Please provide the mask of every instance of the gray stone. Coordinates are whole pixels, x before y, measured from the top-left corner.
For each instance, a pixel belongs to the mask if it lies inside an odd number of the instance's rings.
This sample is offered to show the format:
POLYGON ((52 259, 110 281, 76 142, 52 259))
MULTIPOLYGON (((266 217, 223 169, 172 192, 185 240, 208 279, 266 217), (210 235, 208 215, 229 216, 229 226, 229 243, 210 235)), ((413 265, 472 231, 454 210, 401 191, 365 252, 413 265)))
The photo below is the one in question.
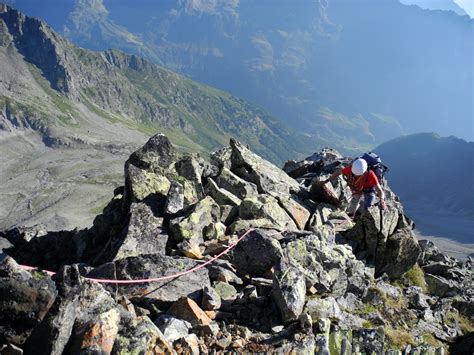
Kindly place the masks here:
POLYGON ((143 203, 133 203, 130 207, 130 219, 128 224, 125 228, 118 240, 111 239, 106 246, 106 250, 115 250, 115 252, 111 252, 111 257, 105 260, 110 261, 123 259, 132 256, 138 256, 144 254, 165 254, 168 237, 163 226, 163 218, 159 218, 154 216, 153 212, 149 206, 143 203))
POLYGON ((231 167, 231 159, 232 151, 231 147, 225 147, 221 149, 211 153, 210 158, 211 164, 212 164, 220 168, 221 169, 225 169, 223 168, 230 169, 231 167))
MULTIPOLYGON (((91 277, 113 279, 129 279, 127 280, 154 278, 172 275, 195 267, 197 264, 191 259, 179 257, 171 257, 159 255, 145 255, 138 257, 131 257, 111 263, 105 264, 95 269, 86 276, 91 277)), ((175 278, 163 281, 140 284, 120 285, 118 289, 120 293, 126 295, 129 299, 146 297, 165 302, 174 302, 184 295, 194 299, 200 299, 203 287, 210 286, 208 273, 207 269, 202 268, 194 272, 175 278)), ((117 288, 114 284, 106 286, 112 292, 116 292, 117 288)))
POLYGON ((132 154, 127 162, 136 166, 142 169, 148 169, 168 167, 177 157, 177 151, 166 136, 162 134, 157 134, 149 139, 146 144, 132 154))
POLYGON ((429 274, 425 274, 425 280, 428 286, 428 290, 429 294, 440 297, 452 297, 461 294, 462 290, 459 284, 452 280, 446 279, 442 277, 434 275, 429 274))
POLYGON ((170 188, 171 184, 167 177, 161 174, 139 168, 134 165, 127 165, 126 162, 125 171, 125 199, 129 205, 129 203, 142 201, 151 196, 162 196, 164 198, 167 194, 170 188))
POLYGON ((216 182, 218 186, 230 192, 236 196, 240 199, 244 199, 248 197, 253 196, 258 194, 257 186, 250 182, 246 181, 233 173, 233 172, 226 168, 223 168, 220 175, 217 177, 216 182))
POLYGON ((170 188, 168 192, 165 207, 165 213, 170 214, 175 214, 183 210, 184 206, 184 188, 182 184, 177 181, 172 181, 170 188))
POLYGON ((264 276, 267 271, 279 262, 282 256, 282 250, 278 241, 271 237, 269 232, 262 230, 252 230, 234 249, 234 263, 238 274, 243 275, 248 274, 256 276, 264 276))
POLYGON ((189 155, 185 155, 178 160, 174 165, 176 170, 179 175, 191 181, 197 182, 201 185, 202 179, 201 181, 204 168, 204 161, 198 156, 189 155))
POLYGON ((352 345, 353 351, 358 352, 369 354, 375 353, 378 354, 383 354, 385 337, 384 331, 382 327, 377 329, 369 329, 353 330, 353 340, 352 345))
POLYGON ((280 230, 297 230, 298 228, 293 220, 283 208, 279 204, 277 199, 268 195, 258 195, 243 200, 239 207, 239 218, 245 220, 257 220, 261 219, 270 221, 273 226, 273 229, 280 230))
POLYGON ((206 286, 203 290, 202 305, 202 309, 206 311, 212 311, 220 308, 221 306, 221 298, 217 291, 212 287, 208 287, 206 286))
POLYGON ((173 346, 167 342, 164 336, 157 326, 146 316, 134 317, 122 315, 118 335, 113 348, 113 354, 131 354, 135 353, 144 354, 148 353, 152 349, 155 353, 168 354, 173 354, 173 346))
POLYGON ((207 187, 209 195, 220 205, 239 206, 242 200, 230 192, 222 188, 219 188, 215 182, 209 177, 207 187))
POLYGON ((293 192, 298 193, 301 189, 297 181, 290 177, 280 169, 252 152, 240 143, 232 139, 231 138, 230 143, 232 150, 232 154, 231 158, 232 164, 232 171, 236 172, 240 167, 240 177, 257 185, 259 192, 280 195, 287 195, 293 192), (243 168, 244 168, 247 173, 242 175, 243 168))
POLYGON ((281 262, 275 269, 273 283, 273 294, 284 323, 288 323, 297 320, 302 313, 306 294, 306 285, 304 275, 301 270, 281 262))
POLYGON ((163 315, 158 317, 154 322, 158 327, 162 333, 167 342, 171 344, 175 341, 188 335, 191 327, 192 327, 190 323, 184 320, 176 318, 172 316, 168 315, 163 315))
POLYGON ((39 348, 43 353, 59 355, 63 353, 70 338, 79 309, 80 283, 80 274, 76 266, 65 266, 55 275, 55 279, 58 289, 58 296, 41 323, 35 327, 33 332, 26 341, 23 347, 25 354, 36 354, 39 348))
POLYGON ((233 286, 229 284, 224 282, 219 281, 214 283, 213 287, 222 300, 227 301, 231 300, 235 300, 237 296, 237 290, 233 286))
POLYGON ((288 197, 277 196, 277 199, 280 204, 287 213, 293 220, 297 226, 300 230, 304 230, 307 223, 310 217, 310 212, 301 202, 296 196, 288 197))
POLYGON ((170 230, 175 241, 180 242, 187 242, 177 246, 187 257, 200 257, 199 245, 203 243, 203 234, 204 230, 209 224, 218 222, 220 219, 220 208, 211 197, 207 196, 207 197, 198 202, 191 214, 183 218, 174 219, 170 221, 170 230))
POLYGON ((3 341, 21 345, 30 335, 35 327, 42 321, 55 300, 56 296, 56 288, 54 283, 48 275, 39 271, 33 271, 29 272, 22 270, 16 262, 10 257, 6 257, 0 263, 0 342, 3 341))

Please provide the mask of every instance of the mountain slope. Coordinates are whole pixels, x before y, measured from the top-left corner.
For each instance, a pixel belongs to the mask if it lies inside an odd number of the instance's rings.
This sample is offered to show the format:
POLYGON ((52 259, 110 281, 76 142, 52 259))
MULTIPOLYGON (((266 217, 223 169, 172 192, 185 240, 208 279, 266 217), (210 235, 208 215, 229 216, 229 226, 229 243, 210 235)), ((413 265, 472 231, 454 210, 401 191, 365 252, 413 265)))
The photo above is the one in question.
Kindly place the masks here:
MULTIPOLYGON (((444 135, 453 135, 472 140, 472 73, 473 20, 445 11, 426 11, 414 6, 405 6, 397 0, 363 1, 336 0, 320 1, 261 1, 257 3, 248 0, 140 2, 140 7, 133 2, 119 1, 86 0, 107 9, 107 14, 94 18, 95 27, 110 28, 117 26, 124 28, 147 49, 133 48, 118 34, 113 40, 89 27, 89 16, 76 16, 85 0, 70 1, 71 11, 65 11, 59 29, 68 28, 67 35, 85 46, 95 47, 99 41, 104 49, 113 46, 148 56, 150 50, 159 62, 195 79, 226 90, 257 103, 286 120, 288 124, 332 146, 337 145, 346 150, 361 150, 406 133, 434 130, 444 135), (82 21, 84 25, 70 26, 71 16, 82 21)), ((17 6, 54 18, 58 16, 33 9, 28 1, 16 0, 17 6)))
POLYGON ((290 130, 265 111, 227 93, 202 85, 143 60, 117 51, 93 52, 75 46, 57 34, 42 21, 28 17, 4 5, 0 5, 0 145, 2 160, 1 178, 5 182, 0 189, 2 204, 0 212, 3 228, 18 223, 35 223, 41 220, 55 228, 62 228, 89 225, 92 211, 103 205, 109 185, 119 183, 122 160, 149 136, 160 130, 173 138, 180 148, 206 153, 225 144, 231 136, 237 137, 264 156, 275 162, 281 162, 291 156, 300 156, 311 151, 316 143, 290 130), (87 211, 75 211, 74 201, 86 199, 90 205, 87 211))
POLYGON ((434 134, 424 133, 399 138, 380 145, 375 150, 391 168, 388 176, 391 185, 394 190, 401 198, 408 208, 416 208, 443 212, 447 211, 470 217, 474 217, 474 202, 472 198, 474 194, 474 143, 453 137, 441 137, 434 134))

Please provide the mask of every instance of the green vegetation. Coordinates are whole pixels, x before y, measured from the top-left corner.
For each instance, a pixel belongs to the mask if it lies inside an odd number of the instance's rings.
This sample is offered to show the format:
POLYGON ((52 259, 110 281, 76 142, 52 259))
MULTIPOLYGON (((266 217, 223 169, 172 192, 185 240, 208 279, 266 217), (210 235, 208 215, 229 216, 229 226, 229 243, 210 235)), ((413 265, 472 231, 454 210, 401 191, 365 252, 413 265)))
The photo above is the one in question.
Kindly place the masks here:
POLYGON ((428 290, 428 286, 426 282, 424 277, 424 273, 420 266, 416 263, 412 268, 405 273, 405 277, 406 277, 410 285, 420 287, 425 294, 428 290))
POLYGON ((402 349, 408 345, 417 345, 412 335, 408 331, 401 329, 394 329, 387 326, 383 328, 386 336, 386 341, 389 347, 393 347, 398 349, 402 349))
POLYGON ((433 334, 429 333, 426 333, 422 335, 423 343, 430 345, 434 347, 439 347, 443 346, 443 343, 435 338, 433 334))

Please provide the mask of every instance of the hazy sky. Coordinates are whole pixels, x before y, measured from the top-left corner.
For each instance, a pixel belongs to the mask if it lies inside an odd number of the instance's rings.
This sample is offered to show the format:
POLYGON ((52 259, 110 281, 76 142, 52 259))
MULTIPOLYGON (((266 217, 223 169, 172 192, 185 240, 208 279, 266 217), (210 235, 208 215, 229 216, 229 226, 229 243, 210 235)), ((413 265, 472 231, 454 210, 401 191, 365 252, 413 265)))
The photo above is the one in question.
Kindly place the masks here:
POLYGON ((454 0, 459 6, 463 8, 466 13, 472 18, 474 18, 474 0, 454 0))

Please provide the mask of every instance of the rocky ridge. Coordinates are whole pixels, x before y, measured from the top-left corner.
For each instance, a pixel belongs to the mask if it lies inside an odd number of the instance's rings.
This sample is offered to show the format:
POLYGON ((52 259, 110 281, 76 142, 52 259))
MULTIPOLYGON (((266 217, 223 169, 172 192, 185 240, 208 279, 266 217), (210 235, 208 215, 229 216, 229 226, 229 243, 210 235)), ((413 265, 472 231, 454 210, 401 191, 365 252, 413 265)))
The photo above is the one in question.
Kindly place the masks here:
POLYGON ((317 183, 350 160, 327 148, 303 161, 288 161, 282 170, 261 158, 235 139, 230 141, 230 146, 213 153, 209 162, 195 154, 179 153, 165 135, 155 135, 125 162, 125 186, 115 189, 113 198, 89 230, 52 232, 31 228, 17 228, 0 233, 1 260, 0 266, 0 348, 27 354, 43 349, 52 354, 87 352, 121 354, 133 351, 163 353, 204 353, 217 351, 260 352, 299 352, 323 354, 381 353, 441 353, 449 347, 453 353, 472 350, 473 312, 472 261, 462 262, 443 254, 429 241, 418 242, 412 233, 413 223, 405 214, 397 197, 384 183, 389 207, 383 211, 373 207, 354 222, 343 210, 351 194, 342 177, 324 190, 317 183), (134 284, 97 283, 89 278, 123 280, 157 278, 191 269, 223 251, 244 233, 248 233, 231 252, 194 272, 165 281, 134 284), (56 271, 53 277, 39 270, 25 271, 20 264, 56 271))

